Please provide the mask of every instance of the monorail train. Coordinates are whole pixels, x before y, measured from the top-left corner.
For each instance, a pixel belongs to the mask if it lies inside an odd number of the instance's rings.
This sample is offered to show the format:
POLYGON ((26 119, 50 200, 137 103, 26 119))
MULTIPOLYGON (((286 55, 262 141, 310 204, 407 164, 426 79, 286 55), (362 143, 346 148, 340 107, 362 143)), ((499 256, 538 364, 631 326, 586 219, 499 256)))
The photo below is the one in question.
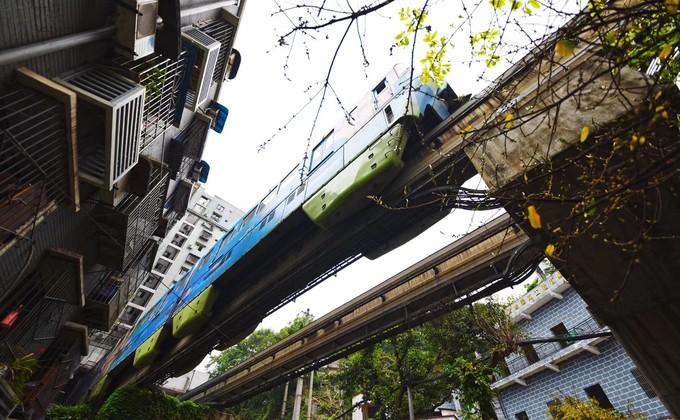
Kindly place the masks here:
MULTIPOLYGON (((229 274, 232 269, 254 253, 263 241, 276 232, 288 232, 286 224, 294 225, 303 215, 319 229, 330 231, 371 203, 366 196, 380 194, 404 166, 404 156, 421 147, 422 136, 456 109, 462 102, 449 86, 439 89, 410 80, 411 70, 396 65, 360 102, 350 113, 350 117, 326 134, 313 149, 304 167, 298 165, 255 206, 240 219, 189 272, 176 282, 164 297, 148 310, 122 345, 108 369, 108 376, 120 376, 149 367, 161 353, 172 351, 178 342, 199 333, 208 324, 216 321, 213 317, 217 302, 223 305, 235 298, 228 293, 237 283, 249 280, 229 274)), ((188 371, 203 358, 205 352, 189 364, 188 371)), ((106 381, 104 377, 95 393, 101 390, 106 381)))

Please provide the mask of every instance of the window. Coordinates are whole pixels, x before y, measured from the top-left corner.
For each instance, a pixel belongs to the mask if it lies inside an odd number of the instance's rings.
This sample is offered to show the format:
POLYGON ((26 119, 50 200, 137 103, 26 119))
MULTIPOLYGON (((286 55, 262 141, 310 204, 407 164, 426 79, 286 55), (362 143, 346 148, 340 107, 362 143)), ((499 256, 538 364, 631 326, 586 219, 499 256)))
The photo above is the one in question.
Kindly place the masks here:
POLYGON ((193 231, 193 227, 190 225, 186 223, 185 223, 181 226, 180 231, 180 232, 186 235, 188 235, 193 231))
POLYGON ((386 86, 386 79, 383 79, 373 90, 373 91, 375 94, 377 96, 385 90, 386 86))
POLYGON ((533 346, 534 345, 529 344, 527 345, 523 345, 521 346, 522 350, 528 361, 532 364, 537 362, 540 360, 533 346))
POLYGON ((602 408, 610 409, 614 408, 601 386, 599 384, 595 384, 584 389, 585 392, 588 398, 593 400, 597 402, 602 408))
POLYGON ((213 221, 219 222, 221 218, 221 214, 220 214, 216 212, 212 212, 211 216, 210 216, 213 221))
POLYGON ((206 242, 212 237, 212 233, 206 230, 203 230, 199 238, 201 240, 206 242))
POLYGON ((639 369, 636 367, 631 370, 631 373, 648 398, 653 398, 658 397, 656 393, 649 383, 646 378, 639 369))
POLYGON ((223 205, 219 204, 218 204, 216 208, 217 211, 221 213, 222 212, 226 209, 225 208, 223 205))
POLYGON ((332 141, 333 130, 331 130, 314 148, 312 152, 310 163, 310 171, 314 169, 317 166, 329 155, 332 150, 332 141))
POLYGON ((186 259, 185 262, 187 264, 191 266, 192 266, 198 262, 200 258, 200 257, 197 256, 193 254, 189 254, 186 259))
POLYGON ((201 213, 205 212, 206 208, 207 207, 200 205, 202 204, 196 203, 195 203, 193 207, 193 210, 199 213, 201 213))
POLYGON ((197 249, 199 252, 203 250, 206 246, 206 245, 199 242, 196 242, 195 245, 197 248, 197 249))
POLYGON ((521 412, 515 414, 515 419, 518 420, 529 420, 529 418, 526 412, 525 411, 521 411, 521 412))
POLYGON ((394 114, 390 105, 388 105, 385 109, 385 113, 388 123, 391 123, 394 117, 394 114))
POLYGON ((171 264, 167 261, 160 258, 154 267, 154 270, 163 274, 165 274, 169 268, 171 264))
POLYGON ((149 274, 149 275, 145 280, 143 284, 144 286, 149 288, 152 289, 156 289, 160 283, 162 278, 158 276, 153 274, 149 274))
POLYGON ((175 234, 173 240, 170 242, 174 245, 180 247, 185 243, 186 239, 187 238, 178 234, 175 234))
MULTIPOLYGON (((550 330, 554 336, 559 337, 565 337, 569 335, 569 332, 565 326, 561 321, 560 323, 550 328, 550 330)), ((573 343, 573 341, 560 341, 558 342, 562 348, 566 347, 573 343)))
MULTIPOLYGON (((180 269, 180 275, 182 275, 186 273, 190 270, 188 267, 182 266, 180 269)), ((176 280, 172 281, 175 282, 176 282, 176 280)))
POLYGON ((211 231, 213 230, 213 225, 210 223, 206 222, 202 222, 202 228, 203 226, 206 230, 211 231))
POLYGON ((206 207, 210 200, 209 198, 205 196, 201 196, 198 201, 197 203, 204 207, 206 207))
POLYGON ((186 221, 187 222, 194 225, 198 222, 199 219, 198 216, 197 216, 193 214, 187 214, 186 221))
POLYGON ((172 260, 174 260, 177 255, 179 252, 179 250, 173 246, 168 245, 163 253, 163 257, 172 260))

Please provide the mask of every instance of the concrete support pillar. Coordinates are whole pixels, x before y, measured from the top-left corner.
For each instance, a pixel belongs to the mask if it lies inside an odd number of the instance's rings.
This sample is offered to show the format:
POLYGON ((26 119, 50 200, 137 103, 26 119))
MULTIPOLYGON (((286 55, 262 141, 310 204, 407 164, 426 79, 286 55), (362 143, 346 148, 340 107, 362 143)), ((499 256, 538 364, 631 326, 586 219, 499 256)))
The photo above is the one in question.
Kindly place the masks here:
POLYGON ((300 419, 302 399, 303 385, 303 378, 299 377, 297 380, 295 393, 292 420, 298 420, 300 419))

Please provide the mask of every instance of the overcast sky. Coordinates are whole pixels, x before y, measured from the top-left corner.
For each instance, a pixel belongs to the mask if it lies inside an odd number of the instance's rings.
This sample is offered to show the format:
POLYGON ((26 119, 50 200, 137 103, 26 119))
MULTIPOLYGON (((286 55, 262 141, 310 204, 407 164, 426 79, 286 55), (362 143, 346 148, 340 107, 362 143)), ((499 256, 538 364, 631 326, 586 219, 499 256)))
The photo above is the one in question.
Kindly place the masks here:
MULTIPOLYGON (((333 38, 338 32, 331 30, 328 41, 323 34, 314 34, 317 40, 296 38, 286 77, 283 70, 289 48, 275 47, 278 35, 287 28, 284 16, 270 16, 277 9, 273 0, 250 0, 245 8, 235 45, 242 55, 242 63, 237 77, 224 85, 220 101, 231 110, 223 134, 210 133, 204 156, 211 166, 210 178, 206 186, 208 192, 218 195, 245 211, 251 208, 301 160, 305 151, 316 104, 311 105, 291 123, 286 124, 287 120, 306 103, 310 94, 305 89, 323 80, 336 45, 333 38), (258 145, 278 133, 263 151, 258 152, 258 145)), ((317 318, 451 242, 454 238, 471 230, 499 212, 476 213, 456 211, 406 245, 374 261, 362 259, 264 320, 260 326, 276 329, 283 327, 301 311, 308 309, 317 318)), ((411 49, 389 50, 396 34, 402 31, 397 5, 372 17, 368 23, 360 26, 359 32, 365 33, 365 50, 370 66, 364 67, 357 40, 357 30, 353 29, 340 52, 331 76, 332 84, 347 109, 351 109, 356 101, 367 92, 397 63, 409 63, 411 49)), ((450 55, 454 67, 448 79, 456 92, 462 94, 478 92, 507 66, 503 63, 493 70, 486 70, 482 64, 468 64, 470 54, 466 33, 454 39, 456 47, 450 55)), ((449 24, 459 19, 458 1, 431 1, 433 7, 429 22, 435 28, 445 32, 449 24)), ((330 98, 322 111, 312 146, 343 116, 335 98, 330 98)), ((474 16, 473 31, 482 30, 489 24, 490 10, 485 0, 474 16)), ((545 16, 535 19, 537 31, 542 30, 549 19, 545 16)), ((533 27, 530 19, 524 29, 531 31, 533 27)))

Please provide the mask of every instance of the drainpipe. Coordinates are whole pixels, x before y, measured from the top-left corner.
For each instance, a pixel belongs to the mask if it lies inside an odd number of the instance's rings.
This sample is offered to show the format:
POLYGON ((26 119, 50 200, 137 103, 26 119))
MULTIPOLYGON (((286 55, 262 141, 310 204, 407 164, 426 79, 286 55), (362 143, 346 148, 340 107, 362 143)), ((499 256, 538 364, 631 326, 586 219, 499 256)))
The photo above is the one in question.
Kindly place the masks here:
POLYGON ((101 40, 110 39, 113 35, 115 31, 115 26, 110 26, 104 28, 65 36, 22 46, 8 49, 0 51, 0 65, 5 65, 23 61, 39 56, 65 49, 90 43, 101 40))

